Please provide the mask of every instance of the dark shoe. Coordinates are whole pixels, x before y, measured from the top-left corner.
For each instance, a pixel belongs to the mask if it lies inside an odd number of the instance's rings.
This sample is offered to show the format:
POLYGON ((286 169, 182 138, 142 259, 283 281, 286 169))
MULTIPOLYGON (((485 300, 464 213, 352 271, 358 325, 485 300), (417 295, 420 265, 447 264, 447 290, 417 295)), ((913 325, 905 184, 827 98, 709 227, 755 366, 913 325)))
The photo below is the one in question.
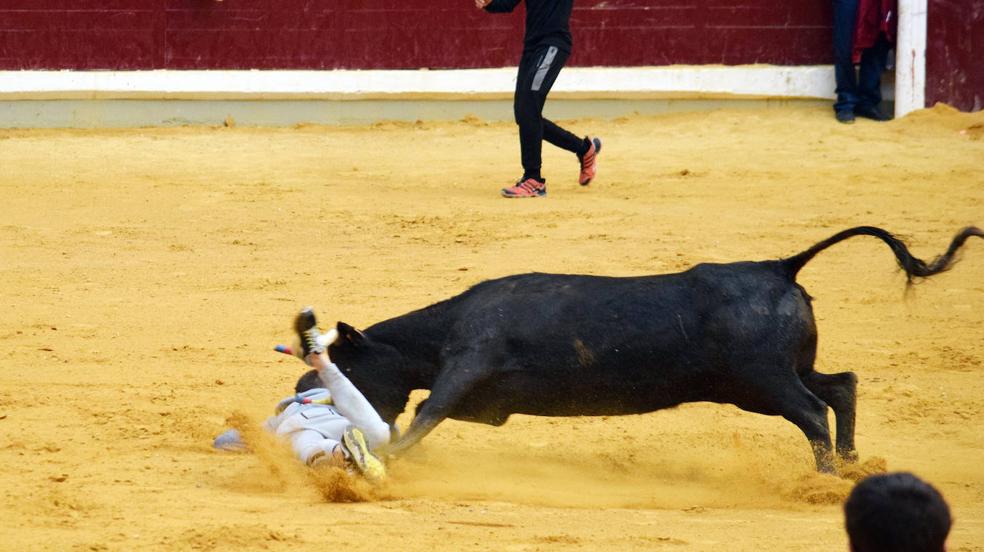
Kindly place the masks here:
POLYGON ((602 146, 601 140, 597 137, 589 140, 589 149, 584 155, 579 157, 580 163, 580 170, 579 181, 580 185, 585 186, 589 184, 595 176, 597 172, 597 155, 600 153, 602 146))
POLYGON ((320 332, 318 328, 315 315, 311 307, 306 307, 299 313, 295 319, 294 325, 300 341, 301 347, 302 358, 306 358, 310 353, 319 354, 325 352, 325 347, 319 342, 320 332))
POLYGON ((841 111, 836 111, 835 116, 837 121, 844 124, 853 124, 855 121, 855 116, 854 112, 846 110, 841 111))
POLYGON ((542 197, 546 195, 546 183, 538 181, 534 178, 526 178, 519 181, 512 187, 501 189, 502 196, 508 198, 529 198, 542 197))
POLYGON ((882 113, 877 106, 855 106, 854 113, 856 116, 878 121, 887 121, 891 118, 882 113))

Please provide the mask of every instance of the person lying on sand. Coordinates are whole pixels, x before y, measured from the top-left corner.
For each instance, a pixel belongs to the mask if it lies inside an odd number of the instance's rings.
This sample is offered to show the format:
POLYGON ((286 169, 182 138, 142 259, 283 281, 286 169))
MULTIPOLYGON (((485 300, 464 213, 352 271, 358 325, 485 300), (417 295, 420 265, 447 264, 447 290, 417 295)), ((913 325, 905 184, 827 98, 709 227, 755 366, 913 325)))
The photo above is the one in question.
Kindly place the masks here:
MULTIPOLYGON (((302 462, 311 467, 334 466, 356 471, 370 482, 377 483, 386 478, 385 464, 371 451, 390 442, 390 429, 363 395, 328 357, 313 310, 308 306, 295 317, 295 327, 301 342, 301 358, 313 369, 301 376, 295 386, 295 394, 280 401, 275 410, 275 415, 267 419, 265 428, 290 442, 294 452, 302 462)), ((245 446, 236 430, 228 430, 216 438, 213 444, 216 448, 228 450, 242 450, 245 446)))

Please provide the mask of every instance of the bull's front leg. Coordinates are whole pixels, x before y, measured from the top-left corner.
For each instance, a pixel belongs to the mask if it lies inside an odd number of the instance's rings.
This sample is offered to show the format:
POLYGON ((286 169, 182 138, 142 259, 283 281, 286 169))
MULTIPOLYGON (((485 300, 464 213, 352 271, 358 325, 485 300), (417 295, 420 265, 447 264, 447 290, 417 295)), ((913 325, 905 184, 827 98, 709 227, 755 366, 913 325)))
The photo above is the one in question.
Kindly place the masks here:
POLYGON ((479 364, 473 356, 471 359, 448 363, 438 376, 427 399, 422 403, 404 435, 386 449, 385 454, 397 455, 413 446, 433 430, 436 426, 450 415, 465 397, 469 395, 476 385, 487 377, 488 369, 476 368, 479 364))

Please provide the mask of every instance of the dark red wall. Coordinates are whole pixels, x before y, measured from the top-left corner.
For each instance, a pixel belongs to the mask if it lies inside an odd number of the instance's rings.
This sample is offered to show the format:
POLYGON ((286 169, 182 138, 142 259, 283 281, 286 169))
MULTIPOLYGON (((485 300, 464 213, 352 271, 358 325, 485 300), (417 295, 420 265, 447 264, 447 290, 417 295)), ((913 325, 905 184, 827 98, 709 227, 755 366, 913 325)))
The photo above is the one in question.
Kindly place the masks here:
POLYGON ((927 29, 926 92, 927 107, 939 102, 944 102, 964 111, 979 110, 984 108, 984 13, 984 0, 929 0, 927 29))
MULTIPOLYGON (((509 15, 491 15, 475 9, 470 0, 155 0, 0 0, 0 69, 208 69, 459 68, 514 66, 520 51, 524 7, 509 15)), ((570 65, 609 66, 770 63, 788 65, 827 63, 830 59, 829 0, 576 0, 572 23, 575 45, 570 65)))

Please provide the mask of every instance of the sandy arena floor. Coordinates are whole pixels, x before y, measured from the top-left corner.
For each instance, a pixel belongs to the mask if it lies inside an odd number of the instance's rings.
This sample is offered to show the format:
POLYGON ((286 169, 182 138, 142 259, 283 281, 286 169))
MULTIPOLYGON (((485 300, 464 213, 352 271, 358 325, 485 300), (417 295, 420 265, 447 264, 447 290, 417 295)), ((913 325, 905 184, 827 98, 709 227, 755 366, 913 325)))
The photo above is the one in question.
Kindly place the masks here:
MULTIPOLYGON (((852 483, 814 473, 808 444, 793 424, 710 403, 622 418, 514 418, 501 428, 446 421, 412 454, 391 466, 394 480, 364 503, 331 503, 339 488, 309 474, 269 441, 258 439, 254 455, 213 452, 210 439, 230 423, 259 424, 304 367, 270 348, 290 337, 290 317, 303 305, 314 304, 325 321, 343 320, 361 327, 456 294, 484 279, 526 271, 630 275, 677 271, 703 261, 760 260, 793 254, 843 228, 875 224, 904 236, 918 257, 939 255, 960 226, 984 223, 984 113, 969 115, 938 107, 886 124, 837 125, 828 109, 796 108, 570 121, 570 128, 606 139, 598 180, 586 189, 576 185, 576 160, 549 147, 544 154, 550 197, 533 201, 500 200, 497 190, 519 174, 515 127, 478 121, 284 129, 192 128, 115 131, 0 131, 0 490, 0 550, 298 550, 506 550, 847 551, 839 505, 852 483)), ((855 370, 859 377, 858 445, 864 469, 912 470, 939 486, 951 503, 956 521, 949 544, 952 552, 984 551, 984 242, 972 239, 955 269, 916 286, 908 296, 889 248, 874 238, 855 238, 821 254, 798 278, 814 296, 820 334, 819 371, 855 370)))

